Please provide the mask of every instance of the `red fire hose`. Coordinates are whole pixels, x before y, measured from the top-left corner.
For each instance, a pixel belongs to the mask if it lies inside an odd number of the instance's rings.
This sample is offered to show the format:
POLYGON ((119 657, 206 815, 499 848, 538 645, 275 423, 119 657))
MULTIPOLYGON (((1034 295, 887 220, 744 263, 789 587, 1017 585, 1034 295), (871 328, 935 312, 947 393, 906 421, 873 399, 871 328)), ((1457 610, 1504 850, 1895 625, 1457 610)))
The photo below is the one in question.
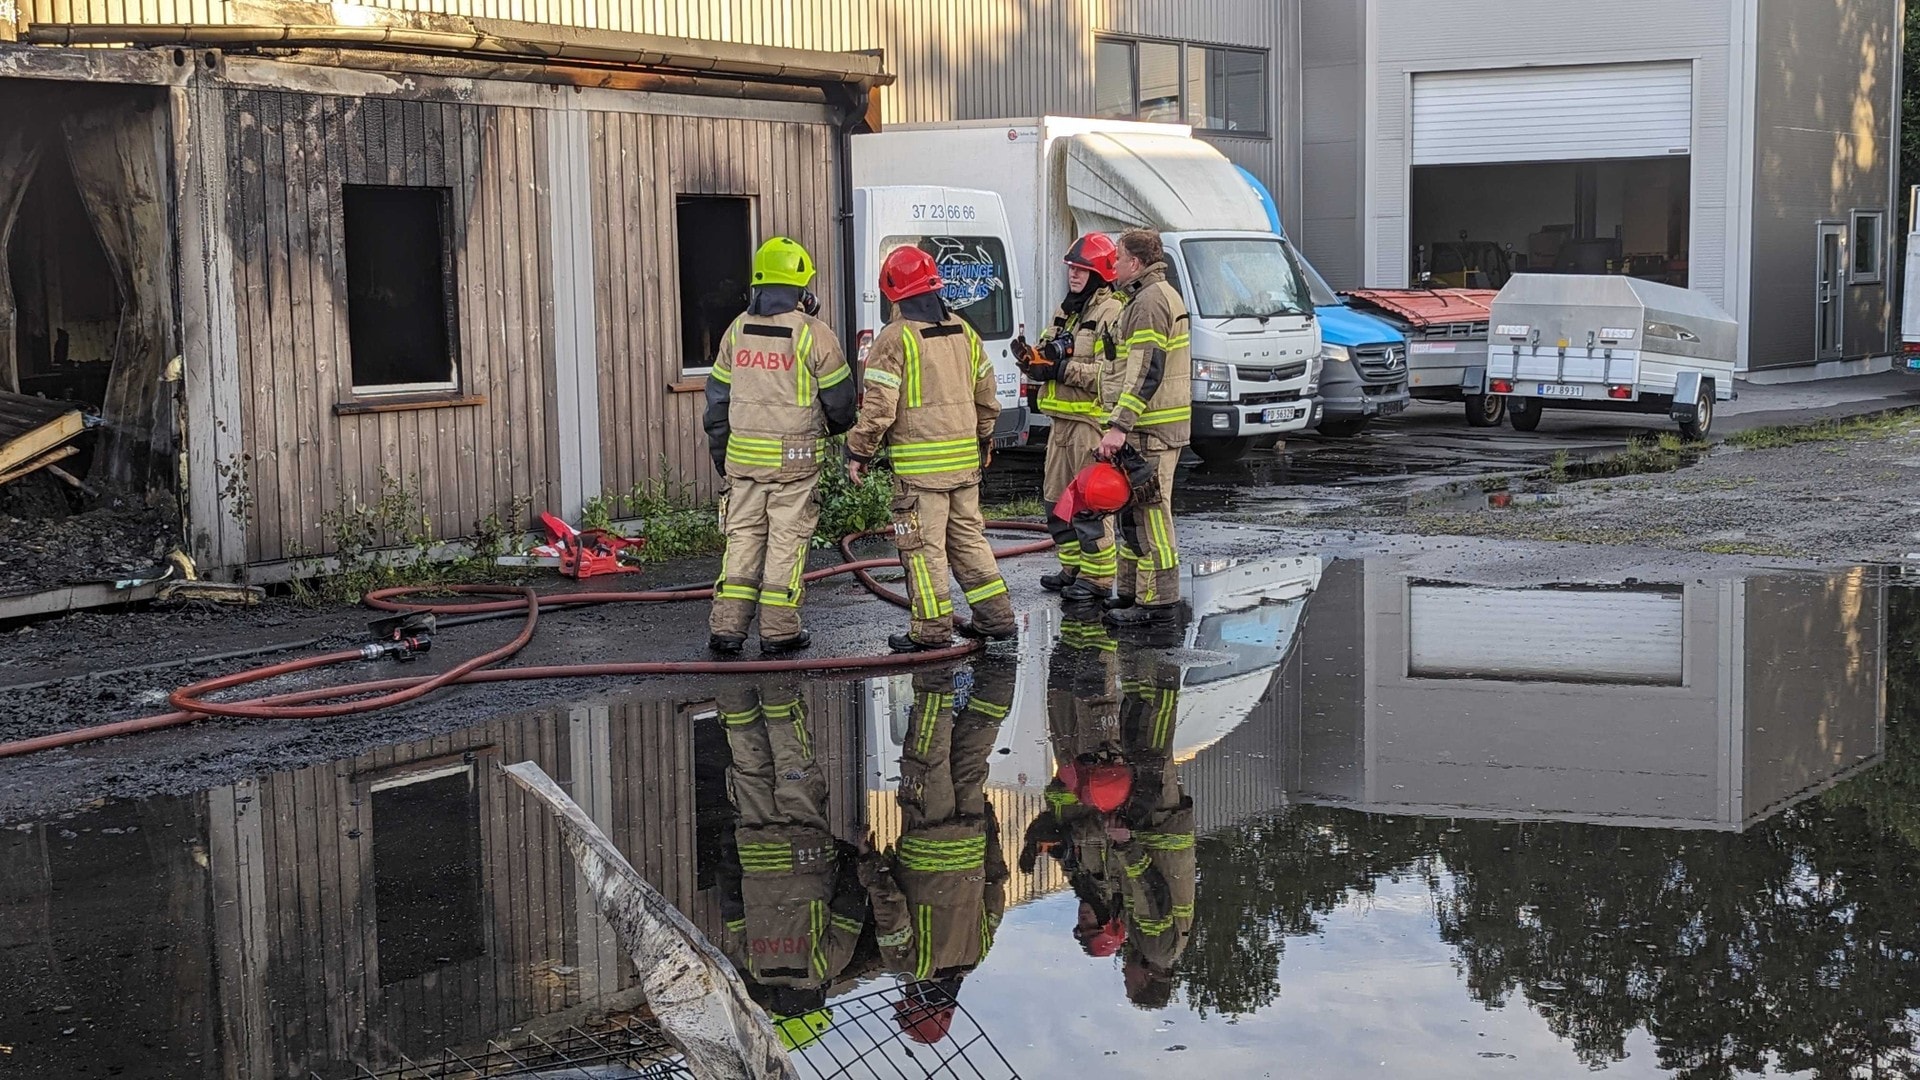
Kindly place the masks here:
MULTIPOLYGON (((440 590, 472 595, 509 595, 511 599, 465 603, 422 603, 397 599, 421 590, 407 587, 377 590, 363 598, 367 606, 384 611, 454 615, 525 611, 525 620, 514 640, 435 675, 358 682, 230 702, 211 702, 206 695, 295 673, 366 659, 361 649, 346 650, 254 668, 181 687, 168 696, 176 711, 0 744, 0 758, 182 725, 209 716, 245 719, 319 719, 370 712, 410 702, 450 685, 563 678, 888 669, 959 659, 980 647, 975 641, 916 654, 728 661, 655 661, 555 665, 497 668, 532 640, 541 609, 624 602, 671 602, 711 598, 712 588, 666 591, 590 592, 541 595, 532 589, 472 585, 436 587, 440 590)), ((882 531, 846 537, 840 545, 847 562, 804 574, 808 582, 850 572, 872 593, 890 603, 906 608, 907 599, 873 579, 871 570, 900 565, 898 558, 855 560, 851 546, 856 539, 884 535, 882 531)), ((1046 539, 995 551, 996 557, 1005 558, 1048 550, 1053 541, 1046 539)), ((998 521, 989 528, 1029 532, 1044 531, 1044 525, 998 521)))

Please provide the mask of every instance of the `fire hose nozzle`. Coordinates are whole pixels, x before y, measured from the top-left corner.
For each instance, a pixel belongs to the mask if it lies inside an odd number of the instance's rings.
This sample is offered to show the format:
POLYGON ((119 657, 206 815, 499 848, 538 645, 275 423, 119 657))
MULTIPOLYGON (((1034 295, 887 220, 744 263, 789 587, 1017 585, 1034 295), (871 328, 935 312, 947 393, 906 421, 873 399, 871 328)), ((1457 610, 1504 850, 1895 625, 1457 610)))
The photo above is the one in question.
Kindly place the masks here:
POLYGON ((363 660, 372 661, 387 658, 403 663, 415 660, 421 654, 431 650, 432 638, 425 636, 412 636, 389 641, 374 642, 361 646, 360 655, 363 660))

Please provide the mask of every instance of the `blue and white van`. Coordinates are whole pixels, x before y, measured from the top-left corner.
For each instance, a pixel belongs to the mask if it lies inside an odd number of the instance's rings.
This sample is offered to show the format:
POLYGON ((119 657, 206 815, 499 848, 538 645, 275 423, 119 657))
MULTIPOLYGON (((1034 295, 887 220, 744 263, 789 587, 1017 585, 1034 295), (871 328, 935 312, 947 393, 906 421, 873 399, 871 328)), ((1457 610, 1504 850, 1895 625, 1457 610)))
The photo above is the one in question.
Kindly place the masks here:
POLYGON ((1279 236, 1307 283, 1321 334, 1323 367, 1319 385, 1318 432, 1331 437, 1351 437, 1359 434, 1374 417, 1392 416, 1405 410, 1410 400, 1408 377, 1408 341, 1396 327, 1380 318, 1353 309, 1324 280, 1287 237, 1271 195, 1257 177, 1243 168, 1239 170, 1266 209, 1272 230, 1279 236))

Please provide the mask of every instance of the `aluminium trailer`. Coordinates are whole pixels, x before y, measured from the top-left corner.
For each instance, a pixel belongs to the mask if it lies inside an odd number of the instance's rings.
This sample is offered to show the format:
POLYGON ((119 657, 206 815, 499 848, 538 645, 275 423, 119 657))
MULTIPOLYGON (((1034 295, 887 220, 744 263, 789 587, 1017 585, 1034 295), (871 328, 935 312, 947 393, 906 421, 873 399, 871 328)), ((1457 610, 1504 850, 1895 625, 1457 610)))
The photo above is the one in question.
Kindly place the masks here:
POLYGON ((1698 292, 1618 275, 1523 274, 1510 279, 1491 305, 1486 392, 1507 397, 1509 421, 1517 431, 1534 431, 1545 408, 1668 414, 1691 440, 1708 436, 1717 402, 1732 399, 1738 340, 1738 322, 1698 292))

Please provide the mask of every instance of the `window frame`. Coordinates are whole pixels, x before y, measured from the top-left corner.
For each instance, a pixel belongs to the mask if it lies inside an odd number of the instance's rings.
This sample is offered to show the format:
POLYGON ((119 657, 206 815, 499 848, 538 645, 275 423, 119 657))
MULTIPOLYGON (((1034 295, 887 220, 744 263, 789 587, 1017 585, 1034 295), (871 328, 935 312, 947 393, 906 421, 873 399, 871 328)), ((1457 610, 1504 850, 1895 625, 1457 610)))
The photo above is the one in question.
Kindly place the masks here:
MULTIPOLYGON (((412 402, 427 404, 463 400, 466 375, 461 351, 458 253, 453 234, 452 202, 453 190, 450 185, 408 184, 341 183, 340 190, 343 207, 339 235, 339 255, 343 271, 349 257, 344 204, 350 189, 423 191, 436 195, 437 231, 440 243, 442 304, 448 380, 431 382, 360 384, 355 373, 350 311, 348 317, 346 380, 349 399, 344 409, 336 405, 336 413, 354 413, 353 404, 379 405, 412 402)), ((351 305, 350 297, 341 297, 341 305, 351 305)))
POLYGON ((1886 211, 1879 209, 1860 208, 1849 211, 1846 238, 1847 246, 1847 281, 1850 286, 1883 285, 1886 277, 1886 211), (1859 272, 1857 259, 1860 251, 1858 242, 1862 232, 1862 223, 1872 221, 1872 237, 1874 264, 1871 272, 1859 272))
MULTIPOLYGON (((748 208, 746 264, 748 268, 750 282, 752 262, 756 249, 756 238, 762 235, 760 227, 760 201, 756 195, 734 192, 674 191, 673 255, 675 266, 675 337, 680 336, 685 314, 684 308, 685 298, 684 283, 679 277, 680 235, 679 201, 684 198, 713 199, 732 199, 745 202, 748 208)), ((677 378, 683 383, 705 379, 712 371, 712 357, 706 358, 706 363, 696 366, 688 366, 686 356, 680 355, 677 378)))
POLYGON ((1094 38, 1095 86, 1099 78, 1098 66, 1099 47, 1104 44, 1125 46, 1128 52, 1128 68, 1130 108, 1126 117, 1108 117, 1114 119, 1140 120, 1140 44, 1171 45, 1179 51, 1177 84, 1179 88, 1181 120, 1172 122, 1185 123, 1197 133, 1217 137, 1259 139, 1272 139, 1271 49, 1156 37, 1099 33, 1094 38), (1189 90, 1192 70, 1191 55, 1196 50, 1247 54, 1259 57, 1262 76, 1261 83, 1262 123, 1258 129, 1209 127, 1203 117, 1200 122, 1194 122, 1189 90))

